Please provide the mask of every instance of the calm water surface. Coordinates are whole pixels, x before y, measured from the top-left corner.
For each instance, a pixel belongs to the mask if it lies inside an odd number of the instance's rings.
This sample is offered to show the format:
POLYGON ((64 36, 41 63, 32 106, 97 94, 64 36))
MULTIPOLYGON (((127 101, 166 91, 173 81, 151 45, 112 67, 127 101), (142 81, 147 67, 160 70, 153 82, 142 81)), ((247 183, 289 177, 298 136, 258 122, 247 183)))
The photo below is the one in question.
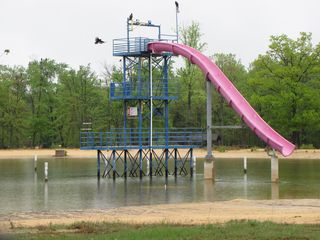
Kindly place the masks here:
POLYGON ((152 182, 147 176, 140 180, 136 178, 129 178, 125 181, 119 177, 115 182, 111 179, 102 179, 97 182, 96 173, 96 159, 38 159, 38 172, 34 172, 33 159, 11 160, 0 160, 0 215, 20 211, 52 211, 75 210, 91 208, 109 208, 123 206, 171 203, 230 200, 239 198, 249 199, 320 198, 320 160, 279 160, 280 176, 280 184, 274 184, 270 183, 270 160, 248 159, 248 174, 244 177, 242 159, 216 159, 217 178, 215 184, 203 180, 203 161, 197 161, 197 173, 194 178, 180 176, 176 179, 170 175, 165 188, 165 177, 153 177, 152 182), (43 170, 45 161, 49 161, 49 183, 44 182, 43 170))

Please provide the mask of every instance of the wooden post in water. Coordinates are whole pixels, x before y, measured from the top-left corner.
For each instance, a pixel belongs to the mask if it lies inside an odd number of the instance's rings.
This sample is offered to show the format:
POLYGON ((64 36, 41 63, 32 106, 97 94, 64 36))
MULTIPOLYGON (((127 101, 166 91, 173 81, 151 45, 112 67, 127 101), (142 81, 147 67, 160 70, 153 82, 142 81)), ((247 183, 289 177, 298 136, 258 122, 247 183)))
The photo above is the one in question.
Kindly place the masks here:
POLYGON ((35 155, 34 158, 34 171, 37 171, 37 155, 35 155))
POLYGON ((44 167, 44 172, 45 182, 49 181, 48 180, 48 162, 45 162, 44 167))
POLYGON ((195 173, 196 171, 196 163, 197 159, 194 155, 193 158, 193 167, 195 173))

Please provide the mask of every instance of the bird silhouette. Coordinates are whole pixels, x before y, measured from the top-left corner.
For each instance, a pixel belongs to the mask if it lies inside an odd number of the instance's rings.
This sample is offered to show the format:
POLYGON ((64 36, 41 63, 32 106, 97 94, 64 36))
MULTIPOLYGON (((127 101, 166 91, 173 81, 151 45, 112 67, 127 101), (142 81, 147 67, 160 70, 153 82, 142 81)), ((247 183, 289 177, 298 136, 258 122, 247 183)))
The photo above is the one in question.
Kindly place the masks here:
POLYGON ((180 12, 179 9, 179 3, 176 1, 175 0, 176 12, 179 13, 180 12))
POLYGON ((133 18, 133 14, 131 13, 129 17, 129 21, 131 21, 133 18))
POLYGON ((95 44, 101 44, 106 43, 104 41, 97 37, 95 39, 95 44))

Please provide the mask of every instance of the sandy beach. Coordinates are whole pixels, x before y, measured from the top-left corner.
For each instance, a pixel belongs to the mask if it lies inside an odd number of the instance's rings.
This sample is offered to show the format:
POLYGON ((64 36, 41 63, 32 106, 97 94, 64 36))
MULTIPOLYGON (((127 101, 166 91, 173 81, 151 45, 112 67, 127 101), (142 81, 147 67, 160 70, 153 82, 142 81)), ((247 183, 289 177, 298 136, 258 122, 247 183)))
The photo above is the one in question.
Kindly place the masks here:
MULTIPOLYGON (((36 154, 40 158, 52 158, 55 154, 55 149, 12 149, 8 150, 0 150, 0 159, 23 158, 33 158, 36 154)), ((269 157, 264 149, 242 149, 238 150, 226 150, 225 152, 221 152, 213 150, 213 154, 215 158, 241 158, 245 157, 250 158, 260 158, 265 159, 269 157)), ((286 158, 293 159, 320 159, 320 149, 299 149, 294 151, 294 152, 291 156, 286 158)), ((67 153, 67 158, 96 158, 97 154, 95 150, 66 149, 67 153)), ((206 155, 206 149, 194 149, 194 156, 200 158, 204 158, 206 155)), ((279 158, 284 158, 281 154, 277 153, 279 158)), ((106 155, 111 153, 106 151, 106 155)), ((185 150, 181 150, 182 152, 185 150)))
POLYGON ((120 222, 132 224, 138 223, 142 224, 163 223, 196 224, 223 223, 232 220, 247 220, 270 221, 278 223, 311 224, 320 224, 320 199, 280 200, 247 200, 235 199, 237 200, 214 202, 168 204, 144 206, 135 206, 105 209, 89 209, 81 211, 65 212, 38 212, 16 213, 4 216, 0 216, 0 229, 9 231, 12 226, 17 227, 33 227, 41 225, 58 224, 69 224, 80 221, 104 222, 120 222))

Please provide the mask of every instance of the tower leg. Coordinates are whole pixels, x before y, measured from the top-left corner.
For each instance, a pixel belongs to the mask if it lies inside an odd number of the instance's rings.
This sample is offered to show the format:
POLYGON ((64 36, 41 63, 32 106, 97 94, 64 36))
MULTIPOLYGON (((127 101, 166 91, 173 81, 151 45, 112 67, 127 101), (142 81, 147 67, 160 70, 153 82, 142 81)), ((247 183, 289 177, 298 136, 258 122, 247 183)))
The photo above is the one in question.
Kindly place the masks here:
POLYGON ((99 181, 100 179, 100 167, 101 163, 100 158, 100 150, 97 150, 97 177, 99 181))
POLYGON ((139 152, 139 175, 141 180, 142 178, 143 173, 142 166, 143 168, 142 161, 142 149, 140 149, 139 152))
POLYGON ((190 175, 191 179, 193 176, 193 165, 194 167, 193 162, 193 148, 191 148, 190 151, 190 175))
POLYGON ((169 171, 168 170, 168 157, 169 159, 168 153, 168 149, 165 149, 165 177, 168 178, 169 171))
POLYGON ((113 175, 113 180, 117 179, 116 178, 116 152, 117 151, 113 150, 112 155, 112 161, 113 175))
POLYGON ((127 177, 127 150, 124 150, 124 176, 126 180, 127 177))
POLYGON ((174 152, 174 176, 177 177, 177 150, 175 147, 174 152))
POLYGON ((151 179, 152 177, 153 173, 152 170, 153 172, 152 167, 152 151, 150 148, 149 162, 149 175, 151 179))

